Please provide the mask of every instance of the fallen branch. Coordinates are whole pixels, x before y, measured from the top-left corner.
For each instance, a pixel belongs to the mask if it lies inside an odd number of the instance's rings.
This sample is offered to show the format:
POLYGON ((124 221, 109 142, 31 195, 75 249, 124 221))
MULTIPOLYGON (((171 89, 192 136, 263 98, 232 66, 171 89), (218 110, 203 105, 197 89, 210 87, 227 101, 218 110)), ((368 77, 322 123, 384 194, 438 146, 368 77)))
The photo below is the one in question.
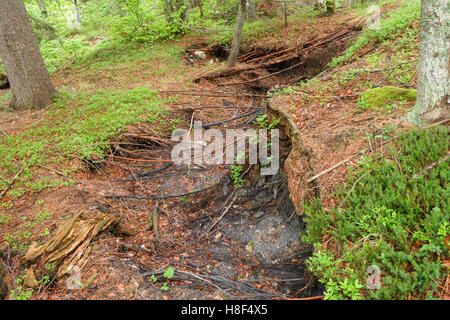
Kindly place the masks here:
POLYGON ((286 300, 321 300, 325 297, 322 295, 320 296, 309 297, 301 298, 286 298, 286 300))
POLYGON ((397 64, 395 67, 393 67, 389 74, 378 84, 373 86, 373 88, 381 87, 384 83, 384 82, 388 80, 388 79, 399 67, 403 65, 412 63, 417 61, 417 59, 412 60, 407 62, 397 64))
POLYGON ((220 185, 225 181, 223 180, 209 187, 194 191, 180 194, 168 195, 143 196, 127 195, 113 195, 105 196, 105 198, 112 199, 128 199, 149 200, 154 200, 165 199, 176 198, 194 194, 209 190, 219 186, 220 185))
POLYGON ((235 190, 234 190, 226 202, 230 202, 229 203, 224 210, 220 216, 208 229, 200 238, 202 238, 208 234, 210 233, 210 232, 215 226, 225 215, 230 209, 231 207, 234 203, 236 199, 235 192, 235 190))
MULTIPOLYGON (((231 296, 228 291, 233 290, 249 295, 260 297, 269 298, 281 298, 276 295, 270 292, 250 286, 246 284, 241 282, 228 279, 222 276, 210 275, 198 274, 186 271, 180 270, 175 270, 173 275, 183 276, 189 279, 195 279, 201 282, 212 286, 226 294, 227 296, 231 296)), ((148 271, 141 274, 140 273, 140 277, 162 274, 165 272, 165 268, 155 271, 148 271)))
POLYGON ((159 241, 160 240, 159 236, 158 225, 158 201, 156 201, 156 202, 153 209, 152 213, 153 231, 154 234, 156 239, 159 241))
POLYGON ((236 120, 253 115, 261 111, 264 108, 259 108, 249 113, 244 114, 225 120, 219 121, 212 123, 202 125, 202 128, 208 128, 212 126, 220 125, 228 122, 236 120))
POLYGON ((172 165, 172 163, 168 163, 158 168, 154 169, 144 172, 137 174, 138 175, 134 176, 138 178, 146 176, 150 176, 156 173, 158 173, 166 169, 172 165))
POLYGON ((450 157, 450 152, 448 152, 447 155, 444 156, 440 159, 434 162, 428 166, 424 168, 421 172, 418 173, 413 175, 412 178, 413 179, 415 179, 421 176, 425 173, 431 170, 436 166, 445 161, 450 157))
POLYGON ((365 173, 358 178, 350 190, 347 194, 345 198, 340 202, 339 206, 340 208, 345 201, 346 201, 348 197, 352 192, 361 179, 366 176, 366 175, 370 173, 368 172, 365 173))
POLYGON ((12 187, 16 180, 17 180, 24 170, 31 158, 22 166, 22 167, 16 174, 11 181, 2 192, 0 195, 0 200, 4 197, 10 188, 12 187))
MULTIPOLYGON (((356 153, 349 157, 337 163, 331 167, 327 169, 322 171, 318 174, 308 179, 307 182, 309 183, 315 180, 325 174, 326 174, 356 157, 362 155, 362 151, 361 151, 357 153, 356 153)), ((446 119, 423 127, 423 129, 427 129, 436 126, 444 124, 450 121, 450 119, 446 119)), ((393 136, 393 137, 389 139, 384 141, 382 144, 383 145, 399 137, 397 136, 393 136)))
POLYGON ((255 79, 247 80, 249 81, 238 82, 223 84, 218 84, 218 86, 225 86, 236 85, 245 84, 262 80, 276 75, 300 66, 305 62, 303 61, 299 63, 289 67, 277 72, 264 76, 255 79))
POLYGON ((175 94, 188 95, 197 96, 218 97, 230 97, 241 96, 262 97, 267 97, 267 95, 256 94, 241 92, 228 92, 212 90, 211 91, 205 90, 207 91, 202 91, 182 90, 168 90, 164 91, 159 91, 159 93, 164 94, 175 94))
MULTIPOLYGON (((210 109, 245 109, 258 108, 255 106, 196 106, 198 107, 186 108, 182 109, 185 110, 193 110, 210 109)), ((180 103, 174 103, 177 104, 182 104, 180 103)))
POLYGON ((330 167, 325 170, 322 171, 318 174, 308 179, 307 182, 309 183, 326 174, 333 170, 349 161, 358 156, 362 154, 361 153, 357 153, 341 161, 330 167))

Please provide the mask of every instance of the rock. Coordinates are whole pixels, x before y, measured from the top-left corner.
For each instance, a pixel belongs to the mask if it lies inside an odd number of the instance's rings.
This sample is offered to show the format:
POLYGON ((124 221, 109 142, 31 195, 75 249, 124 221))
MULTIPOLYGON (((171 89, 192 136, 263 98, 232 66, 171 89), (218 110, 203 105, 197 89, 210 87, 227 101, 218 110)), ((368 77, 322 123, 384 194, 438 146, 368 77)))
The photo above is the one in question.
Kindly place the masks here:
POLYGON ((244 211, 240 214, 245 217, 249 217, 250 213, 248 211, 244 211))
POLYGON ((263 216, 265 212, 263 211, 260 211, 256 212, 253 216, 253 218, 257 218, 256 219, 261 217, 263 216))
POLYGON ((247 195, 248 191, 247 189, 241 188, 236 191, 236 196, 239 197, 243 197, 247 195))
POLYGON ((206 54, 202 51, 194 51, 193 54, 194 55, 200 59, 205 59, 207 58, 206 54))
POLYGON ((234 268, 234 267, 231 263, 223 262, 219 262, 215 264, 212 270, 213 273, 218 275, 229 279, 233 279, 237 276, 237 272, 234 268))
POLYGON ((24 281, 24 286, 27 288, 33 288, 37 287, 37 282, 35 277, 33 268, 31 267, 27 270, 24 281))
POLYGON ((10 88, 10 84, 8 79, 6 75, 0 74, 0 90, 10 89, 8 88, 10 88))
POLYGON ((223 235, 223 234, 219 232, 219 233, 216 234, 214 238, 215 242, 219 241, 222 237, 223 235))

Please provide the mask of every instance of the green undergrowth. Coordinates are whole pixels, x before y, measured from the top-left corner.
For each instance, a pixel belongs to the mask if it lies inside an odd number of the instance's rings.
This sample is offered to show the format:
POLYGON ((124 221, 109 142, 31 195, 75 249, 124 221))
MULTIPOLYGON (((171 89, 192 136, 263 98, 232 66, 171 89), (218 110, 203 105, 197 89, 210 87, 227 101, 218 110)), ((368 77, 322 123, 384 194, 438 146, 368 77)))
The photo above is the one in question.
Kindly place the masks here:
MULTIPOLYGON (((371 44, 377 44, 394 39, 409 31, 410 32, 418 33, 420 31, 416 28, 411 29, 412 23, 415 21, 419 21, 420 17, 420 0, 404 0, 398 9, 390 11, 383 16, 381 20, 380 27, 375 29, 366 29, 357 39, 345 52, 342 56, 334 58, 329 65, 333 67, 341 63, 347 62, 353 59, 354 55, 360 51, 364 47, 371 44)), ((410 35, 410 37, 414 38, 414 35, 410 35)))
MULTIPOLYGON (((118 16, 119 12, 116 6, 112 6, 105 0, 84 3, 80 3, 82 14, 82 22, 80 30, 70 29, 66 18, 73 14, 73 3, 69 1, 46 2, 48 10, 48 16, 44 19, 40 14, 39 8, 36 1, 26 1, 26 7, 31 19, 39 19, 52 26, 55 33, 53 37, 38 37, 40 49, 50 75, 58 69, 72 63, 94 51, 95 47, 91 41, 98 41, 102 42, 106 40, 105 36, 114 21, 112 18, 118 16)), ((40 31, 34 28, 37 35, 40 31)), ((106 41, 109 45, 110 41, 106 41)))
MULTIPOLYGON (((73 92, 61 90, 53 105, 42 119, 36 119, 34 123, 15 134, 0 138, 0 177, 10 177, 16 173, 20 167, 26 164, 26 168, 14 185, 14 189, 10 193, 11 197, 19 196, 28 191, 38 191, 48 186, 61 183, 61 179, 57 179, 53 176, 42 176, 36 177, 34 167, 41 166, 60 165, 65 175, 75 168, 68 167, 72 158, 90 159, 92 154, 102 154, 109 150, 109 140, 114 137, 118 137, 129 125, 144 122, 152 123, 157 131, 165 130, 171 126, 166 121, 168 113, 156 91, 145 88, 136 88, 128 91, 114 90, 99 90, 92 92, 73 92)), ((0 190, 4 189, 8 183, 8 179, 0 179, 0 190)))
POLYGON ((386 157, 380 155, 361 159, 357 167, 350 170, 347 184, 334 194, 340 204, 335 208, 323 208, 320 200, 316 199, 307 205, 305 211, 307 227, 307 232, 303 237, 305 241, 314 245, 316 249, 308 263, 309 267, 325 286, 325 299, 395 299, 434 298, 439 290, 439 282, 448 274, 442 260, 449 256, 449 248, 445 241, 449 234, 450 209, 449 167, 450 159, 444 157, 449 153, 449 130, 443 126, 430 129, 416 129, 400 134, 396 142, 389 147, 389 153, 386 157), (381 287, 377 290, 369 290, 366 284, 368 266, 374 266, 381 271, 381 287))

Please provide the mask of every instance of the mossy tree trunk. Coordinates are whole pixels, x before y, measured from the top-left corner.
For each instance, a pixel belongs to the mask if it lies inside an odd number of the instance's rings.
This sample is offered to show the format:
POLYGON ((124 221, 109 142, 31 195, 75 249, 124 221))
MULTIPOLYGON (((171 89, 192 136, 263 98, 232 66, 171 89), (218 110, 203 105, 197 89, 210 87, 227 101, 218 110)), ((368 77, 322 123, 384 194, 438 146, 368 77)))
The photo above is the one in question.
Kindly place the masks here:
POLYGON ((230 68, 236 64, 241 42, 242 32, 245 21, 245 12, 246 0, 240 0, 240 3, 238 11, 236 25, 230 53, 227 63, 230 68))
POLYGON ((55 93, 55 89, 50 80, 46 67, 39 49, 37 41, 32 29, 30 21, 24 5, 23 1, 11 0, 0 0, 0 57, 3 62, 5 71, 9 81, 13 95, 11 105, 18 110, 43 108, 51 104, 51 96, 55 93))
POLYGON ((420 126, 429 123, 431 123, 446 119, 450 117, 450 12, 450 2, 447 0, 422 0, 421 15, 420 45, 419 52, 418 82, 417 99, 414 108, 408 113, 407 118, 410 122, 420 126))
POLYGON ((328 15, 332 15, 336 13, 336 5, 335 0, 326 0, 326 10, 328 15))

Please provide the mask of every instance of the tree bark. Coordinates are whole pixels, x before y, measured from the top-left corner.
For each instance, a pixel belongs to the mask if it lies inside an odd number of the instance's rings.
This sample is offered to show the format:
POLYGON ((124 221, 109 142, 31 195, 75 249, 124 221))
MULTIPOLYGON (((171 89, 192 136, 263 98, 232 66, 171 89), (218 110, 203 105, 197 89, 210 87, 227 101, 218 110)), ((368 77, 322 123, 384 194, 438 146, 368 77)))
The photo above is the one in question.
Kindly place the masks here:
POLYGON ((332 15, 336 13, 336 5, 335 0, 326 0, 326 10, 328 15, 332 15))
POLYGON ((11 105, 18 110, 43 108, 51 104, 51 97, 56 91, 51 82, 34 34, 23 1, 11 0, 0 0, 0 57, 3 62, 5 71, 9 80, 13 95, 11 105))
POLYGON ((79 26, 81 27, 81 10, 78 4, 77 0, 74 0, 76 15, 76 20, 79 26))
POLYGON ((247 0, 247 12, 249 20, 255 20, 257 17, 255 6, 254 0, 247 0))
POLYGON ((236 64, 241 42, 242 32, 245 21, 245 12, 246 0, 240 0, 240 3, 238 11, 236 25, 233 39, 230 54, 227 63, 229 67, 233 67, 236 64))
POLYGON ((47 6, 46 8, 45 0, 37 0, 38 2, 39 7, 41 12, 41 15, 46 18, 48 15, 47 6))
POLYGON ((407 114, 407 119, 418 126, 450 118, 450 2, 447 0, 422 0, 421 15, 420 43, 419 50, 418 84, 417 97, 416 103, 413 109, 407 114))

